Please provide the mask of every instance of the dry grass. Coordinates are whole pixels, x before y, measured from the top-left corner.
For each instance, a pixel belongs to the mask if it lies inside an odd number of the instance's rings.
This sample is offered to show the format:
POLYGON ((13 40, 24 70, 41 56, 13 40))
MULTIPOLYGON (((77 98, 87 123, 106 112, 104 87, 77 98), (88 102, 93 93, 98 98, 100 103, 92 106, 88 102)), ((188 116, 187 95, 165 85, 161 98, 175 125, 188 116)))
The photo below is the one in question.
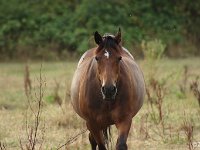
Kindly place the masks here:
MULTIPOLYGON (((161 85, 165 85, 164 90, 165 94, 162 100, 162 103, 152 104, 155 110, 154 114, 156 118, 162 117, 164 121, 164 126, 153 119, 149 113, 152 113, 146 101, 138 115, 134 118, 128 141, 128 145, 130 149, 146 149, 150 150, 157 149, 179 149, 183 150, 188 149, 188 139, 183 128, 184 117, 184 113, 188 115, 189 121, 186 125, 190 124, 190 120, 192 120, 193 126, 193 136, 192 140, 196 141, 200 141, 200 114, 198 102, 192 92, 188 89, 195 76, 188 77, 187 82, 185 95, 181 93, 179 85, 183 82, 182 75, 184 71, 184 66, 187 65, 189 73, 195 75, 200 75, 200 58, 190 58, 192 59, 170 60, 160 60, 157 66, 157 72, 155 78, 161 85), (159 107, 163 109, 155 109, 159 107), (166 78, 168 78, 164 84, 166 78)), ((75 70, 76 62, 57 62, 53 63, 43 63, 43 77, 46 82, 46 86, 44 90, 44 106, 42 109, 41 120, 45 125, 45 129, 41 127, 38 132, 42 134, 41 130, 45 130, 44 138, 43 145, 43 149, 56 149, 61 146, 81 132, 85 128, 85 124, 74 112, 70 104, 70 100, 68 95, 71 81, 74 70, 75 70), (54 103, 55 94, 63 100, 62 103, 54 103)), ((1 63, 0 66, 0 118, 0 139, 1 147, 4 146, 8 149, 20 149, 19 139, 26 139, 26 117, 27 103, 26 96, 24 92, 24 64, 16 63, 1 63)), ((88 131, 87 133, 82 134, 73 142, 62 147, 61 149, 84 150, 90 149, 88 138, 88 131)), ((37 78, 39 75, 40 63, 29 63, 30 65, 29 69, 30 71, 29 77, 31 81, 31 87, 33 90, 37 90, 37 78)), ((140 61, 140 65, 144 73, 146 81, 148 82, 149 72, 151 72, 144 61, 140 61)), ((112 128, 113 138, 113 143, 116 143, 117 133, 115 127, 112 128)), ((150 95, 156 95, 154 90, 150 89, 150 95)), ((157 93, 157 98, 162 97, 161 93, 157 93)))

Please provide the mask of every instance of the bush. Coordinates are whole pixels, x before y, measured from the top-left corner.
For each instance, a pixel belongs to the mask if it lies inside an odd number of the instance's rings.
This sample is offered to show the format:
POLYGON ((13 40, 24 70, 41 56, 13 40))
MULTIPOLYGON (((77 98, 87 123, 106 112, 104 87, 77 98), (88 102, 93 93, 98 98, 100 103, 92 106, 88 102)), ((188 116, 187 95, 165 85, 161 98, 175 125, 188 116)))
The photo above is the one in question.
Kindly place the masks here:
MULTIPOLYGON (((161 1, 157 0, 144 2, 139 0, 131 1, 132 0, 118 1, 112 0, 105 2, 100 0, 90 1, 89 0, 73 1, 58 0, 54 1, 46 0, 39 1, 27 0, 0 0, 0 58, 4 60, 4 57, 14 59, 22 57, 35 57, 33 53, 39 53, 40 49, 46 49, 47 54, 49 45, 55 44, 53 51, 57 52, 58 57, 66 50, 70 52, 82 53, 92 46, 89 40, 93 35, 93 34, 97 29, 102 35, 106 32, 116 33, 119 27, 121 27, 125 46, 129 49, 140 46, 143 40, 148 41, 152 39, 159 39, 165 43, 168 47, 167 54, 171 55, 172 53, 179 57, 180 52, 175 53, 169 48, 173 48, 173 45, 180 45, 187 42, 198 48, 193 48, 191 55, 199 54, 198 50, 199 44, 200 23, 198 19, 199 15, 200 3, 187 0, 180 1, 161 1), (24 48, 28 47, 28 50, 21 50, 22 46, 24 48)), ((141 54, 137 48, 135 53, 141 54)), ((182 53, 185 53, 184 48, 182 53)))
POLYGON ((155 60, 153 61, 158 60, 163 56, 166 46, 161 40, 155 39, 155 40, 147 42, 146 41, 142 41, 141 47, 142 47, 145 59, 153 60, 155 60))

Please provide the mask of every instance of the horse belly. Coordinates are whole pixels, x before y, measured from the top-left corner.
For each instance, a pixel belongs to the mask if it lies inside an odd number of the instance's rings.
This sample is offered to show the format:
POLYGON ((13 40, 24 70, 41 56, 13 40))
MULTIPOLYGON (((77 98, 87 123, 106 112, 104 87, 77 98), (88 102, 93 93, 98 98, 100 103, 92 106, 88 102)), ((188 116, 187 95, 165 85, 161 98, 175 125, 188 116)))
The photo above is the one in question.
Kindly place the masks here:
POLYGON ((134 108, 133 106, 134 111, 134 114, 135 116, 140 109, 142 107, 145 93, 145 84, 142 71, 140 69, 136 63, 134 62, 131 67, 134 69, 131 70, 132 78, 131 76, 132 80, 132 90, 133 88, 132 97, 130 98, 134 103, 134 108))
POLYGON ((81 117, 83 117, 81 113, 80 109, 79 105, 80 107, 80 100, 79 102, 80 97, 78 96, 80 96, 79 92, 80 94, 80 85, 81 77, 82 73, 81 75, 80 71, 76 70, 76 71, 73 77, 71 87, 71 96, 70 94, 71 98, 71 103, 73 107, 73 108, 77 114, 81 117))

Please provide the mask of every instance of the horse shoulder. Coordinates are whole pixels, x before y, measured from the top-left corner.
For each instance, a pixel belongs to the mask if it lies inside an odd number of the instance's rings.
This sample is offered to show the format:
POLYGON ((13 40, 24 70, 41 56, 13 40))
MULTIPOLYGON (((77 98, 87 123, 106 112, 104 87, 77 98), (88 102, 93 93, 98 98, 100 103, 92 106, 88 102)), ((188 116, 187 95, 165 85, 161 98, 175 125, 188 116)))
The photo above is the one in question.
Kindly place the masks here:
POLYGON ((134 57, 133 56, 126 48, 122 47, 123 53, 122 52, 123 56, 131 58, 134 60, 134 57))
POLYGON ((95 48, 93 48, 91 49, 86 51, 81 57, 79 61, 77 67, 78 65, 78 69, 79 68, 81 64, 85 62, 87 60, 93 57, 95 53, 95 48))
POLYGON ((79 61, 75 72, 73 76, 71 87, 72 97, 72 101, 75 97, 76 100, 79 92, 81 82, 85 80, 82 80, 85 78, 86 70, 87 70, 92 59, 92 57, 94 54, 94 49, 89 49, 91 50, 86 51, 81 57, 79 61))

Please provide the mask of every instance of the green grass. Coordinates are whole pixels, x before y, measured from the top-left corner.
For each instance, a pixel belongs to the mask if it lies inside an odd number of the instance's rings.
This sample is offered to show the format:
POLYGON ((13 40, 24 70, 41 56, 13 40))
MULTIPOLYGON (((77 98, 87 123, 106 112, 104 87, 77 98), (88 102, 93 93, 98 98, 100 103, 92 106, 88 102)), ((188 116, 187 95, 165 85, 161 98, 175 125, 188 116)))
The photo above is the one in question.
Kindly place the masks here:
MULTIPOLYGON (((153 120, 150 116, 149 108, 146 101, 140 112, 138 114, 133 120, 133 125, 131 129, 128 141, 129 149, 188 149, 186 137, 182 128, 183 122, 186 117, 194 124, 194 141, 200 141, 200 109, 196 100, 189 88, 189 83, 193 80, 195 75, 200 75, 200 58, 188 58, 175 60, 167 59, 163 59, 156 63, 157 69, 155 70, 154 77, 160 81, 167 79, 165 94, 163 101, 163 109, 165 129, 165 134, 162 134, 161 130, 162 128, 160 124, 155 124, 153 120), (186 94, 184 95, 180 94, 179 84, 181 84, 183 75, 183 66, 185 65, 189 66, 189 77, 186 94), (145 134, 142 130, 147 129, 142 126, 147 126, 149 138, 145 139, 145 134), (148 114, 147 122, 142 121, 146 114, 148 114)), ((45 125, 43 149, 55 149, 86 127, 82 119, 76 115, 71 106, 69 96, 66 96, 66 92, 69 92, 71 80, 77 64, 77 62, 43 62, 42 67, 42 76, 45 81, 46 85, 44 88, 44 106, 42 110, 41 125, 45 125), (55 82, 55 78, 59 84, 60 83, 59 95, 63 100, 62 108, 57 104, 52 102, 52 95, 54 94, 55 82)), ((24 91, 24 68, 25 64, 21 63, 0 63, 0 141, 4 143, 8 149, 20 149, 19 144, 19 139, 21 139, 23 144, 25 144, 27 135, 25 130, 26 128, 26 119, 25 114, 29 114, 28 122, 32 124, 33 118, 30 110, 27 110, 27 100, 24 91)), ((74 143, 68 145, 68 149, 76 149, 81 150, 90 149, 87 132, 79 137, 74 143)), ((37 93, 38 81, 41 63, 30 63, 30 75, 35 92, 37 93)), ((145 79, 148 85, 148 80, 152 71, 148 63, 144 61, 138 61, 144 73, 145 79)), ((114 145, 117 138, 117 132, 114 126, 112 129, 114 145)), ((40 127, 40 132, 41 134, 42 127, 40 127)))

